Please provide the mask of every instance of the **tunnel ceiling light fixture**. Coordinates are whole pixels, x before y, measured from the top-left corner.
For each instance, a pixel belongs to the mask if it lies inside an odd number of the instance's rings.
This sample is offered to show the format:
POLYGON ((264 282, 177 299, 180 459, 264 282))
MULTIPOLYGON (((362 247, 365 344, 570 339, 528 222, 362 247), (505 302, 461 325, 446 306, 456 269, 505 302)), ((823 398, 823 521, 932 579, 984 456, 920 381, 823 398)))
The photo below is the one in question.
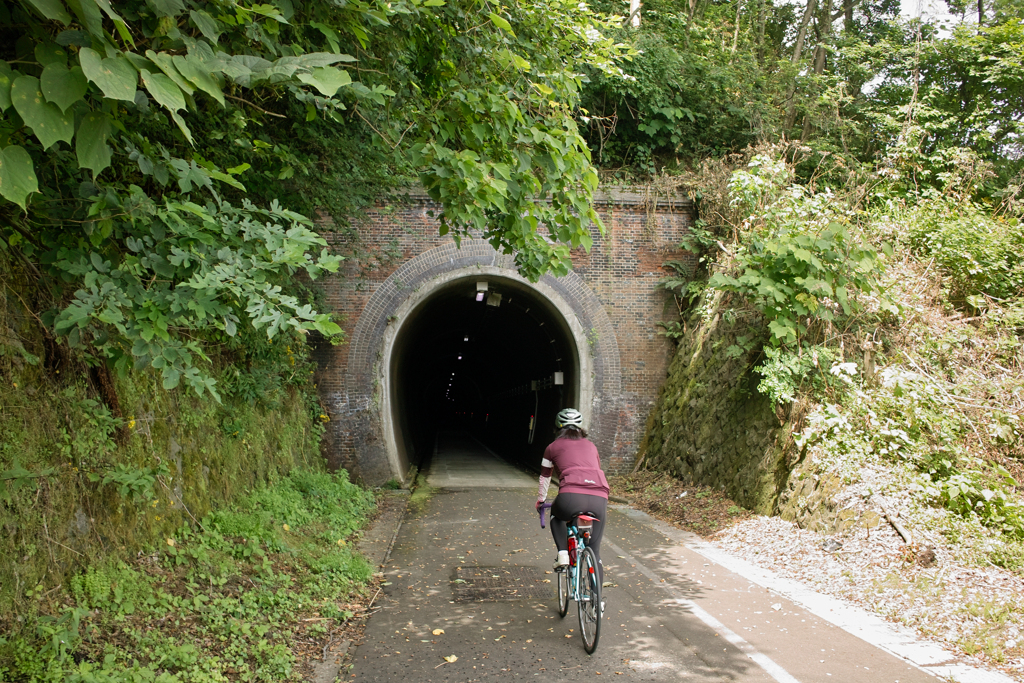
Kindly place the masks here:
POLYGON ((468 342, 469 340, 469 336, 464 336, 464 342, 468 342))
POLYGON ((488 283, 485 281, 478 281, 476 284, 476 290, 479 292, 484 292, 488 291, 488 283))
POLYGON ((476 295, 476 301, 479 302, 483 301, 485 293, 483 292, 478 292, 476 295))
POLYGON ((460 354, 457 358, 458 360, 462 360, 462 356, 460 354))

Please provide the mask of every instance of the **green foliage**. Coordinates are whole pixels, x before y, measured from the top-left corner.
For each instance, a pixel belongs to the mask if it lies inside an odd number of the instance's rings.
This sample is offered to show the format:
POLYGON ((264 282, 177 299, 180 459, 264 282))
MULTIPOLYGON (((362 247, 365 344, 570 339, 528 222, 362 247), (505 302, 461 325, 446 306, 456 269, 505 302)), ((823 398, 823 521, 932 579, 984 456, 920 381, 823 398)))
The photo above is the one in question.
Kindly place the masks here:
POLYGON ((1015 298, 1024 293, 1024 231, 1016 217, 996 217, 976 206, 935 201, 927 203, 906 218, 911 228, 909 236, 912 248, 923 258, 934 259, 937 268, 944 278, 949 300, 956 306, 976 310, 987 308, 986 297, 1004 300, 1015 298))
POLYGON ((0 523, 13 532, 0 536, 0 614, 18 616, 33 604, 25 591, 40 584, 48 591, 97 559, 100 566, 136 555, 163 537, 170 530, 239 499, 246 489, 276 478, 300 465, 318 463, 320 427, 309 406, 311 399, 304 392, 285 386, 272 409, 242 402, 228 395, 222 406, 193 396, 176 398, 162 390, 156 378, 136 373, 117 386, 125 418, 112 418, 109 409, 90 397, 88 384, 73 383, 59 390, 44 379, 40 367, 26 365, 17 373, 10 364, 0 368, 10 383, 0 421, 0 523), (218 428, 228 411, 241 434, 227 436, 218 428))
MULTIPOLYGON (((737 248, 734 265, 729 271, 713 273, 707 286, 721 291, 738 293, 746 297, 764 316, 772 346, 794 345, 807 335, 814 321, 829 322, 854 315, 864 309, 858 294, 876 296, 884 309, 892 312, 896 310, 884 295, 878 281, 883 259, 876 250, 851 234, 844 216, 837 211, 831 191, 812 196, 801 185, 784 186, 788 174, 784 163, 757 156, 750 164, 752 171, 736 171, 730 182, 734 202, 756 211, 746 220, 747 231, 737 248)), ((891 255, 891 248, 883 246, 884 250, 891 255)))
MULTIPOLYGON (((964 438, 976 436, 971 418, 955 409, 956 403, 946 388, 919 371, 893 365, 883 370, 880 383, 874 388, 860 387, 841 404, 827 404, 813 412, 797 441, 801 449, 810 448, 818 470, 839 474, 849 483, 857 482, 870 467, 883 464, 890 467, 912 506, 939 506, 953 516, 976 522, 991 533, 1012 543, 1024 540, 1024 506, 1014 494, 1016 481, 1001 465, 976 457, 964 444, 964 438)), ((947 520, 941 530, 950 535, 957 535, 954 522, 947 520)), ((1000 438, 993 437, 987 447, 1000 448, 1000 438)))
POLYGON ((41 588, 29 592, 38 604, 0 643, 0 671, 18 681, 222 681, 233 675, 249 681, 289 681, 297 661, 291 645, 303 628, 316 638, 354 614, 341 606, 372 577, 372 567, 347 544, 375 502, 371 494, 349 483, 346 476, 298 469, 274 486, 256 488, 240 506, 256 510, 251 514, 218 510, 207 516, 197 528, 182 527, 140 562, 95 565, 70 579, 68 592, 56 595, 41 588), (244 581, 247 590, 238 590, 233 584, 244 581), (290 518, 295 526, 280 523, 290 518))
POLYGON ((537 5, 519 3, 503 9, 471 35, 455 27, 478 24, 479 4, 449 2, 416 26, 423 42, 406 43, 417 69, 425 69, 423 84, 441 96, 439 106, 429 109, 424 120, 409 120, 416 141, 411 148, 411 160, 429 194, 445 207, 440 217, 442 235, 450 231, 457 241, 475 229, 496 248, 514 254, 520 273, 534 281, 549 270, 559 276, 569 271, 569 247, 591 247, 590 225, 602 226, 589 201, 599 181, 585 142, 572 119, 584 77, 579 71, 585 64, 616 79, 622 75, 612 62, 623 50, 601 32, 611 30, 612 23, 598 20, 584 4, 561 0, 537 5), (545 225, 554 243, 537 231, 545 225))
POLYGON ((101 474, 91 471, 88 476, 89 480, 104 485, 113 485, 122 498, 143 502, 152 501, 155 497, 154 487, 158 477, 166 477, 171 473, 166 464, 161 463, 155 467, 134 468, 120 462, 113 469, 101 474))
POLYGON ((483 7, 477 0, 448 3, 411 0, 334 5, 260 4, 246 7, 196 1, 89 0, 10 1, 5 4, 4 29, 20 35, 0 52, 0 244, 19 258, 38 284, 52 293, 52 307, 39 321, 85 356, 125 372, 153 367, 168 391, 181 384, 220 399, 207 359, 207 347, 232 341, 242 328, 259 330, 269 338, 314 330, 330 338, 342 332, 335 321, 296 296, 299 276, 314 279, 339 267, 303 212, 352 208, 324 189, 324 166, 334 181, 393 186, 397 177, 418 174, 429 192, 443 204, 442 229, 458 238, 477 230, 496 247, 511 252, 527 277, 568 271, 568 246, 590 245, 590 223, 601 224, 589 203, 598 180, 573 119, 584 64, 615 75, 614 59, 627 51, 599 33, 609 26, 579 3, 518 4, 487 15, 490 21, 467 32, 483 7), (540 236, 542 226, 556 241, 540 236))
MULTIPOLYGON (((611 78, 599 73, 593 74, 583 93, 583 120, 590 147, 605 167, 628 166, 642 176, 656 175, 660 168, 686 166, 694 157, 715 156, 743 148, 755 142, 775 125, 779 113, 773 100, 776 62, 762 62, 746 38, 742 49, 733 52, 727 16, 735 11, 728 5, 701 5, 701 16, 692 19, 680 4, 656 1, 645 3, 641 12, 643 19, 640 30, 621 28, 615 36, 634 45, 639 53, 623 67, 629 79, 611 78)), ((769 12, 793 13, 788 7, 774 7, 774 3, 764 3, 769 12)), ((597 3, 597 7, 612 9, 614 3, 597 3)))
POLYGON ((792 403, 802 393, 813 393, 828 387, 826 368, 831 369, 835 358, 834 352, 826 346, 805 346, 796 353, 778 348, 764 348, 765 361, 754 369, 763 377, 758 386, 758 391, 769 398, 773 404, 781 404, 792 403))
POLYGON ((120 610, 127 614, 133 613, 137 604, 141 605, 144 597, 153 589, 149 578, 126 564, 122 563, 112 567, 92 566, 83 573, 72 578, 69 591, 79 606, 86 609, 107 609, 120 610))

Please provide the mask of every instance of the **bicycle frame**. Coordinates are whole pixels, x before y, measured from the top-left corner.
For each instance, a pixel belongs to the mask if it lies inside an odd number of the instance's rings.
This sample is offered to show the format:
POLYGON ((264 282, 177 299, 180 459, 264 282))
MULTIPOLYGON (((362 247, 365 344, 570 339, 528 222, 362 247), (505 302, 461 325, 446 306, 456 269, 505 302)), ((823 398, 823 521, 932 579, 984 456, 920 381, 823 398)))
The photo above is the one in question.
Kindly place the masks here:
MULTIPOLYGON (((563 618, 567 612, 569 600, 576 602, 584 648, 588 654, 592 654, 596 649, 600 635, 600 626, 603 610, 600 578, 596 575, 598 571, 595 554, 587 545, 584 531, 575 523, 580 515, 576 515, 567 525, 567 536, 574 548, 569 554, 570 563, 563 573, 559 571, 558 580, 558 614, 563 618), (589 575, 584 575, 584 565, 589 575), (565 591, 561 591, 564 583, 565 591)), ((542 529, 544 526, 544 511, 552 505, 544 504, 539 509, 542 529)))
POLYGON ((568 537, 576 539, 576 558, 570 557, 570 564, 567 570, 569 577, 569 598, 575 602, 580 602, 581 598, 579 590, 580 580, 580 573, 582 564, 579 560, 586 545, 585 541, 577 526, 570 523, 567 526, 568 537))

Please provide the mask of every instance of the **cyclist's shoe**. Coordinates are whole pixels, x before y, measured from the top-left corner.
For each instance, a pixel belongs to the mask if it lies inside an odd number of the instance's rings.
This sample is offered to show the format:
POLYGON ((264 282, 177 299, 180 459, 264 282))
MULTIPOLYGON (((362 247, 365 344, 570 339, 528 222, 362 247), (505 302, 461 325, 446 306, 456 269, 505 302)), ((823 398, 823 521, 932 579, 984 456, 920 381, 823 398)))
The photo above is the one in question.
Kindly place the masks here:
POLYGON ((553 567, 556 572, 561 572, 566 570, 569 564, 569 558, 568 551, 559 551, 555 561, 553 567))
POLYGON ((601 613, 603 614, 605 610, 606 605, 606 601, 602 600, 601 603, 601 613))

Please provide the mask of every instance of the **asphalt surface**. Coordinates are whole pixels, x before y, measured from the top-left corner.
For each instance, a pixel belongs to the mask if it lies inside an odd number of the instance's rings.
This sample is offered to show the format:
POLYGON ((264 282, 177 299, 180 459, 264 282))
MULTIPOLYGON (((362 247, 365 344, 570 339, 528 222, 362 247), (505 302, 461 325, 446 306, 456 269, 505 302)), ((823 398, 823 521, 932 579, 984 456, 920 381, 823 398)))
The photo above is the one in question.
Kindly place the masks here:
POLYGON ((363 643, 356 648, 349 680, 427 682, 538 679, 593 680, 595 676, 657 681, 901 682, 936 681, 930 674, 860 639, 674 541, 643 520, 618 509, 610 510, 602 551, 607 586, 603 593, 607 603, 598 650, 589 657, 582 648, 574 603, 564 619, 557 617, 551 564, 556 553, 548 529, 540 529, 534 507, 536 481, 506 465, 466 437, 442 437, 432 467, 447 481, 420 511, 410 511, 402 525, 386 569, 384 608, 368 622, 363 643), (508 575, 531 571, 544 584, 536 598, 479 602, 465 597, 463 577, 508 575), (463 462, 476 448, 479 461, 462 478, 445 454, 463 462), (512 485, 496 488, 495 477, 512 485))

